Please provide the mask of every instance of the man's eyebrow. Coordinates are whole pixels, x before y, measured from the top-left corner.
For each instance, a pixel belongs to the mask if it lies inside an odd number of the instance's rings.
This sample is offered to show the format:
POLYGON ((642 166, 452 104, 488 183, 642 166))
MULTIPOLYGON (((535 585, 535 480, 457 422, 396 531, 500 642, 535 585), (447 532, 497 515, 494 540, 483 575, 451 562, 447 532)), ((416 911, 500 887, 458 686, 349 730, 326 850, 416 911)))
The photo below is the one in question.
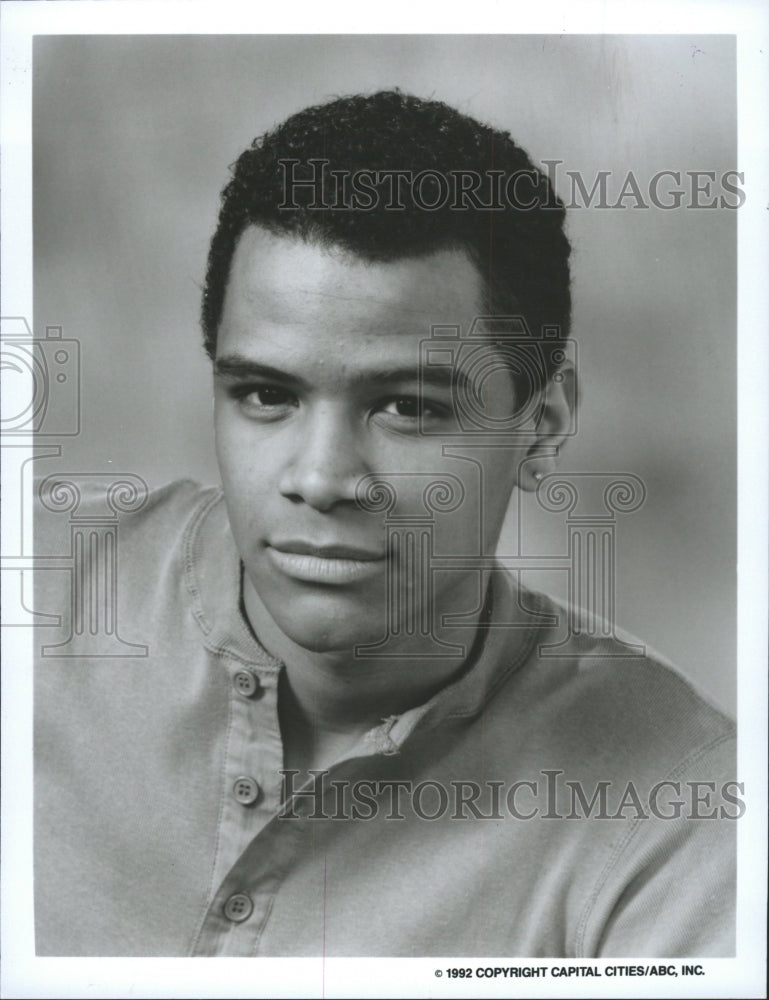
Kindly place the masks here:
POLYGON ((393 369, 374 369, 361 373, 361 379, 379 384, 390 385, 409 382, 427 385, 441 389, 450 389, 458 381, 463 382, 467 379, 463 372, 458 372, 447 366, 435 368, 423 366, 416 366, 393 369))
POLYGON ((284 382, 301 383, 303 379, 274 367, 257 362, 238 354, 233 354, 214 359, 214 372, 218 377, 237 379, 264 378, 284 382))
MULTIPOLYGON (((450 389, 458 383, 464 387, 467 382, 467 376, 462 370, 458 371, 448 366, 432 367, 414 365, 413 367, 383 368, 363 370, 353 375, 352 380, 359 383, 371 383, 387 386, 406 383, 415 383, 441 389, 450 389)), ((214 371, 218 377, 237 379, 262 378, 297 384, 304 384, 304 380, 300 377, 271 366, 256 361, 239 354, 232 354, 214 360, 214 371)))

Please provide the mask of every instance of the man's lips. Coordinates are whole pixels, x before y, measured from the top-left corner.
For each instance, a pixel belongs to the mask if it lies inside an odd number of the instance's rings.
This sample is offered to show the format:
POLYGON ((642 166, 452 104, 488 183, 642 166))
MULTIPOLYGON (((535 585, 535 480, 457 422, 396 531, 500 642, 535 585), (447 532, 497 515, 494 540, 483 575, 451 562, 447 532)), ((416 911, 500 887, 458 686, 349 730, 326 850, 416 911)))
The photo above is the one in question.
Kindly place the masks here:
POLYGON ((380 572, 386 561, 384 553, 354 546, 338 544, 313 544, 299 540, 281 540, 266 545, 266 551, 273 566, 285 575, 299 581, 311 583, 341 585, 358 582, 380 572))
POLYGON ((381 551, 370 550, 360 547, 342 544, 330 543, 321 545, 300 540, 287 540, 268 543, 270 547, 282 553, 313 556, 324 559, 345 559, 359 561, 376 561, 385 557, 385 553, 381 551))

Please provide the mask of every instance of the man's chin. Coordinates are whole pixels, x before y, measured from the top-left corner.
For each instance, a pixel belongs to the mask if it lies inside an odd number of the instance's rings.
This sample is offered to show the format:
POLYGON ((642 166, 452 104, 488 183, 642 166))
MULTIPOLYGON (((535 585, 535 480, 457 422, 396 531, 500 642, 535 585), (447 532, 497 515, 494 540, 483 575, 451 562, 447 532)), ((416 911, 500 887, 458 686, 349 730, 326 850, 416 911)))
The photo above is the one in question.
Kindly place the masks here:
POLYGON ((384 634, 384 624, 377 629, 365 627, 363 623, 340 623, 329 626, 329 622, 311 621, 297 621, 296 617, 288 621, 283 621, 278 618, 276 622, 284 634, 295 644, 310 652, 322 654, 351 655, 358 646, 372 645, 380 641, 384 634))

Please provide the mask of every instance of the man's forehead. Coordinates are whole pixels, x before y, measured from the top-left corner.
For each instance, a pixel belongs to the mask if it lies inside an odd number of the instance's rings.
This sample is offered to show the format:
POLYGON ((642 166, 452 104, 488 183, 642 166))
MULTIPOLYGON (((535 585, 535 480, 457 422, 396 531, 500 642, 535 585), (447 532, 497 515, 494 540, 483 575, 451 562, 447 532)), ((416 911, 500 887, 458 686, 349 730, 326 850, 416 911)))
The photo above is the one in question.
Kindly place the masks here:
POLYGON ((369 261, 353 252, 334 246, 327 247, 292 235, 276 235, 252 225, 241 235, 232 263, 225 301, 223 326, 257 316, 263 322, 293 325, 335 323, 344 329, 358 328, 363 332, 384 332, 406 324, 427 336, 433 324, 468 324, 481 309, 482 283, 477 269, 463 249, 446 248, 418 256, 389 261, 369 261))

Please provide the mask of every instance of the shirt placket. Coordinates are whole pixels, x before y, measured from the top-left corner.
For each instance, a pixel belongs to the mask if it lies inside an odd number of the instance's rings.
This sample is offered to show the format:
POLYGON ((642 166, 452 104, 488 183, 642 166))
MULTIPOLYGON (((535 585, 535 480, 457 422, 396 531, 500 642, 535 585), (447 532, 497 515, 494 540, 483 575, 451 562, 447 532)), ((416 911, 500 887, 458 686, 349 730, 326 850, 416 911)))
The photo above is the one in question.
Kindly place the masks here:
POLYGON ((246 879, 240 887, 234 887, 222 900, 221 889, 226 880, 231 885, 235 863, 279 809, 281 788, 280 773, 283 764, 283 752, 277 706, 279 668, 274 666, 249 665, 223 658, 230 685, 230 707, 228 733, 222 777, 223 783, 217 849, 212 879, 215 894, 191 954, 212 955, 249 955, 255 946, 255 931, 266 919, 272 896, 269 890, 254 893, 251 879, 246 879))
MULTIPOLYGON (((289 810, 281 800, 282 745, 277 712, 277 672, 261 678, 254 672, 241 668, 233 672, 232 685, 234 696, 227 761, 227 781, 233 781, 222 812, 222 837, 215 867, 216 889, 191 955, 250 957, 258 953, 260 937, 269 917, 273 901, 287 872, 294 865, 311 828, 308 815, 318 806, 313 779, 296 789, 289 810), (252 797, 249 779, 258 781, 261 793, 254 802, 241 801, 252 797), (235 774, 242 762, 248 762, 252 774, 235 774), (247 738, 253 739, 254 746, 241 749, 247 738)), ((406 735, 423 711, 414 712, 408 725, 403 727, 404 718, 391 717, 365 735, 352 751, 327 771, 329 777, 362 757, 397 752, 398 748, 390 733, 399 721, 406 735)))

